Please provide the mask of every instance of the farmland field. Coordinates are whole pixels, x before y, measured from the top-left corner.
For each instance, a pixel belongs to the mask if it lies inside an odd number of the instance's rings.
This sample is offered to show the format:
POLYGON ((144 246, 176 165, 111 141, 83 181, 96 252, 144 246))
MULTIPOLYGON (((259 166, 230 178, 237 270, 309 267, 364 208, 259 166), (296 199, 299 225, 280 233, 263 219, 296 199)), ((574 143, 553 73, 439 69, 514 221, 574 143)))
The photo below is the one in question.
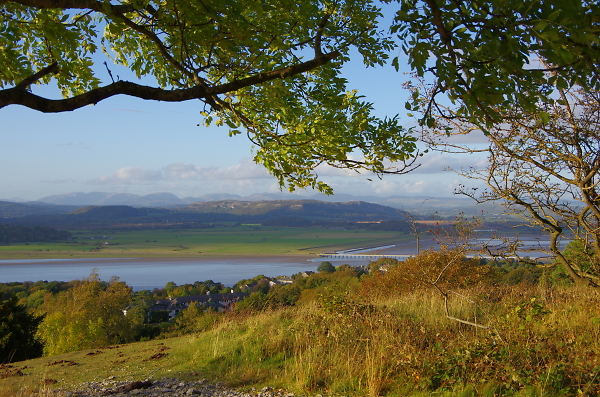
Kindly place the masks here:
POLYGON ((0 259, 30 258, 34 257, 41 258, 87 257, 194 256, 253 255, 267 256, 278 255, 312 255, 346 249, 384 245, 400 241, 412 240, 413 236, 406 233, 357 230, 338 230, 318 228, 278 228, 255 225, 240 225, 242 226, 219 227, 199 229, 160 230, 109 230, 77 231, 73 232, 74 241, 58 243, 25 243, 0 246, 0 259))

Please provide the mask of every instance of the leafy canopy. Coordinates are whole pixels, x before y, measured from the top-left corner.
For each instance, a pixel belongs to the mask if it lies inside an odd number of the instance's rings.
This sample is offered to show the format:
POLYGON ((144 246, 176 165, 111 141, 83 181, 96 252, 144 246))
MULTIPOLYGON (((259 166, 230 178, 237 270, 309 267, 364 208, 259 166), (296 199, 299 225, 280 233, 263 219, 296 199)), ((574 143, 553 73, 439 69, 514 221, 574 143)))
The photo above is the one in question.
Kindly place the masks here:
MULTIPOLYGON (((382 65, 398 43, 409 58, 411 70, 430 84, 427 92, 416 89, 405 108, 418 114, 422 125, 432 126, 436 121, 432 111, 441 105, 455 104, 457 113, 485 131, 503 119, 497 109, 515 105, 530 113, 546 114, 538 105, 553 101, 555 90, 576 86, 600 91, 598 72, 600 53, 600 4, 594 0, 455 1, 441 0, 400 0, 391 28, 396 42, 382 32, 388 28, 376 26, 382 13, 372 0, 317 0, 293 1, 207 0, 192 2, 185 0, 0 0, 0 108, 15 103, 45 112, 70 111, 118 94, 163 101, 202 100, 205 123, 228 126, 233 136, 244 131, 256 145, 255 159, 277 177, 282 188, 311 187, 330 194, 332 189, 318 180, 315 170, 321 163, 352 170, 366 169, 377 174, 409 172, 417 151, 414 137, 402 127, 397 117, 383 120, 372 116, 373 106, 348 89, 339 69, 355 49, 367 66, 382 65), (65 99, 53 100, 35 95, 29 90, 33 84, 57 84, 65 99), (140 80, 136 83, 121 80, 99 56, 100 48, 115 65, 128 68, 140 80)), ((398 56, 391 63, 399 69, 398 56)))
MULTIPOLYGON (((454 114, 467 118, 484 130, 503 119, 500 109, 516 106, 530 113, 543 113, 539 106, 555 99, 555 88, 564 89, 577 86, 598 91, 600 87, 599 71, 600 59, 600 4, 595 0, 527 0, 521 1, 491 0, 483 2, 475 0, 452 1, 440 0, 407 0, 402 1, 391 30, 397 34, 404 52, 408 55, 411 68, 420 77, 425 77, 430 84, 428 91, 414 89, 412 99, 406 106, 408 110, 419 112, 423 125, 432 126, 439 106, 455 105, 454 114)), ((392 62, 397 68, 400 62, 396 58, 392 62)))
POLYGON ((340 76, 340 66, 349 59, 350 50, 358 50, 367 66, 384 63, 395 43, 375 26, 381 11, 371 0, 250 1, 246 0, 146 0, 126 1, 64 0, 0 0, 0 108, 15 103, 43 112, 63 112, 94 104, 115 95, 127 95, 149 100, 171 101, 200 100, 205 123, 228 126, 232 136, 245 131, 256 146, 255 161, 262 164, 288 189, 311 187, 330 194, 332 189, 317 179, 314 169, 322 163, 352 170, 366 169, 376 173, 401 172, 416 150, 415 139, 401 127, 397 118, 381 120, 372 116, 372 106, 346 87, 346 80, 340 76), (56 84, 65 98, 55 100, 36 95, 30 90, 33 84, 56 84), (121 80, 114 67, 127 67, 138 79, 136 83, 121 80), (401 162, 402 168, 391 168, 386 161, 401 162))
POLYGON ((598 235, 599 203, 597 190, 599 168, 598 145, 598 126, 600 38, 600 3, 596 1, 527 0, 520 2, 497 0, 483 2, 471 1, 411 0, 402 3, 393 27, 417 75, 410 84, 412 99, 405 107, 419 115, 424 134, 423 138, 433 149, 455 153, 488 152, 488 163, 484 168, 471 167, 458 172, 464 176, 483 181, 488 187, 483 193, 462 187, 457 190, 480 201, 502 200, 511 212, 523 217, 532 225, 540 226, 550 235, 550 252, 556 256, 572 278, 578 282, 598 284, 597 268, 583 266, 561 254, 558 239, 568 232, 588 243, 596 256, 600 249, 598 235), (446 139, 450 136, 484 131, 490 143, 484 151, 467 140, 446 139))

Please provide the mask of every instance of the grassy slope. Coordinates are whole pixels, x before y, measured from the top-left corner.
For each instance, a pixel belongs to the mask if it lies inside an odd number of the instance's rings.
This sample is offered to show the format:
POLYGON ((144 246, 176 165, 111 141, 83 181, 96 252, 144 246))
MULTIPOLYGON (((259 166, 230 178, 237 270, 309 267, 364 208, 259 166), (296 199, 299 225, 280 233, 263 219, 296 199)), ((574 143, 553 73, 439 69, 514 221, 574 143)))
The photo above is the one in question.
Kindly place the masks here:
POLYGON ((190 361, 185 361, 189 336, 161 341, 142 342, 100 349, 62 354, 58 356, 46 357, 13 364, 9 371, 15 371, 20 369, 24 376, 14 376, 0 379, 0 396, 13 396, 25 388, 31 390, 62 388, 70 388, 82 382, 99 381, 114 377, 115 380, 137 380, 149 378, 174 377, 185 378, 195 367, 190 361))
POLYGON ((492 319, 497 332, 492 338, 489 331, 459 324, 444 317, 442 298, 434 291, 422 290, 391 297, 368 306, 340 301, 327 309, 310 301, 297 308, 226 317, 215 329, 177 338, 124 345, 112 348, 72 353, 13 364, 27 375, 0 380, 0 396, 14 396, 24 385, 30 388, 68 388, 81 381, 103 380, 114 375, 116 380, 142 380, 147 378, 178 377, 185 380, 203 378, 225 382, 233 386, 273 386, 311 394, 419 396, 446 395, 568 396, 578 394, 597 395, 600 390, 600 309, 598 292, 589 289, 528 287, 521 286, 506 288, 487 286, 460 292, 477 300, 478 308, 465 299, 453 299, 450 308, 453 315, 486 324, 492 319), (50 386, 40 386, 52 378, 58 382, 50 386))
POLYGON ((93 231, 73 232, 78 239, 78 243, 46 243, 16 244, 8 246, 0 246, 0 259, 16 258, 99 257, 163 256, 236 255, 313 255, 324 252, 374 245, 385 245, 391 242, 412 239, 410 235, 393 232, 338 230, 311 228, 279 228, 252 226, 241 226, 220 228, 176 230, 114 231, 93 231), (108 240, 90 240, 89 237, 103 235, 115 238, 108 240), (90 252, 97 242, 101 243, 99 251, 90 252), (103 245, 106 241, 113 245, 103 245))
MULTIPOLYGON (((35 390, 62 388, 69 389, 83 382, 100 381, 110 378, 117 381, 128 380, 159 379, 165 377, 176 377, 183 380, 207 378, 214 381, 227 381, 230 385, 237 386, 251 383, 255 385, 267 382, 272 386, 281 386, 281 383, 269 377, 261 379, 261 367, 268 368, 265 374, 270 373, 272 363, 248 362, 238 368, 225 369, 222 364, 229 359, 246 361, 257 359, 252 353, 242 357, 239 352, 251 346, 258 347, 267 340, 269 332, 264 333, 267 321, 277 320, 278 316, 268 315, 261 315, 247 319, 226 321, 213 331, 167 339, 113 346, 106 348, 69 353, 14 363, 11 368, 3 367, 4 371, 21 371, 25 376, 14 376, 0 379, 0 396, 13 396, 25 388, 30 391, 35 390)), ((274 323, 271 331, 280 332, 274 323)))

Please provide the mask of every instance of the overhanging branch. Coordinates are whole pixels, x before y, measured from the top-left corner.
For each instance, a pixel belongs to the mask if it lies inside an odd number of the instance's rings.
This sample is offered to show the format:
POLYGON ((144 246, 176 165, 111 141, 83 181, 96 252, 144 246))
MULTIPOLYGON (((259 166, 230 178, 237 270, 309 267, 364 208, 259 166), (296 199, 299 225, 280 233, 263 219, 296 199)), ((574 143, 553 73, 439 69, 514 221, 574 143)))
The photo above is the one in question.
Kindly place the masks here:
POLYGON ((52 74, 58 72, 58 62, 53 62, 53 63, 42 69, 36 73, 28 77, 15 86, 14 88, 20 90, 26 89, 32 84, 36 82, 40 79, 49 74, 52 74))
MULTIPOLYGON (((337 50, 317 57, 309 61, 274 70, 269 72, 259 73, 246 78, 211 87, 197 86, 185 89, 167 90, 159 88, 145 86, 130 82, 122 81, 115 82, 106 86, 94 89, 75 97, 55 100, 41 97, 26 90, 26 87, 23 82, 12 88, 0 90, 0 108, 13 104, 25 106, 32 109, 46 113, 54 113, 71 111, 87 105, 94 104, 116 95, 124 95, 149 100, 172 102, 180 102, 193 99, 204 99, 211 98, 217 95, 236 91, 240 89, 252 86, 276 79, 281 79, 310 71, 324 65, 341 54, 337 50)), ((56 68, 50 66, 22 81, 36 82, 35 77, 41 73, 48 74, 47 68, 56 68)))
POLYGON ((103 2, 94 0, 0 0, 0 5, 4 4, 13 3, 19 4, 30 7, 40 9, 61 9, 65 10, 70 9, 87 9, 105 13, 104 12, 109 10, 113 13, 118 14, 133 12, 136 8, 131 4, 124 4, 114 5, 107 2, 103 2))

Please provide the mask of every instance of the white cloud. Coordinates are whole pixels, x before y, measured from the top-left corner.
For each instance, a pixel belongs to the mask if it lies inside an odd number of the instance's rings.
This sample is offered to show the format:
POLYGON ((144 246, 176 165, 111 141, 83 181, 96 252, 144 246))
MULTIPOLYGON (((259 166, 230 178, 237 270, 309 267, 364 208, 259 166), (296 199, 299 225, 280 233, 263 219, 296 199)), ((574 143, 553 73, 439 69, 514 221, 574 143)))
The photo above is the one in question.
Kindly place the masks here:
POLYGON ((487 163, 487 157, 483 154, 457 155, 453 155, 433 153, 423 155, 420 162, 421 165, 411 173, 420 174, 433 174, 445 172, 447 168, 455 170, 466 169, 472 167, 485 167, 487 163))
POLYGON ((422 180, 389 180, 385 179, 383 180, 375 181, 369 184, 365 184, 365 189, 363 188, 363 194, 386 195, 414 195, 427 194, 432 191, 438 191, 438 193, 444 193, 436 186, 437 184, 422 180))
MULTIPOLYGON (((210 167, 202 167, 183 162, 169 164, 159 169, 150 170, 139 167, 123 167, 110 175, 102 176, 88 182, 89 184, 100 185, 112 190, 123 190, 155 192, 160 191, 175 191, 182 196, 196 196, 209 193, 230 193, 245 196, 255 193, 274 192, 279 191, 279 186, 274 178, 268 174, 264 168, 248 158, 243 160, 238 164, 226 168, 210 167)), ((458 169, 471 166, 485 166, 486 160, 484 156, 452 156, 432 153, 423 157, 423 165, 416 170, 404 175, 384 175, 381 179, 369 173, 357 173, 324 165, 318 167, 316 171, 320 180, 330 185, 336 193, 344 193, 356 195, 417 195, 450 196, 459 184, 461 179, 457 174, 443 170, 448 166, 458 169)), ((307 194, 315 193, 308 189, 307 194)))
MULTIPOLYGON (((355 177, 361 174, 353 170, 346 169, 334 167, 324 163, 315 168, 315 172, 320 176, 346 177, 355 177)), ((367 173, 363 171, 363 173, 367 173)))
MULTIPOLYGON (((448 169, 459 170, 474 167, 478 168, 485 167, 487 163, 487 155, 484 153, 478 153, 466 155, 454 155, 445 153, 431 152, 417 158, 413 165, 408 164, 407 170, 417 166, 406 175, 423 174, 439 174, 446 173, 448 169)), ((372 173, 365 170, 351 170, 333 167, 326 164, 321 164, 315 169, 316 173, 319 177, 337 177, 368 178, 372 179, 377 177, 372 173)), ((401 163, 387 163, 386 166, 391 170, 395 167, 401 171, 405 165, 401 163)))
POLYGON ((271 179, 273 178, 262 165, 257 164, 249 158, 244 158, 241 163, 224 169, 214 169, 209 172, 205 172, 202 176, 206 179, 271 179))
POLYGON ((161 172, 159 171, 145 170, 140 167, 123 167, 115 172, 114 174, 97 178, 90 183, 95 184, 137 184, 157 181, 161 179, 161 172))
POLYGON ((488 146, 490 143, 489 138, 480 130, 470 132, 469 134, 462 134, 452 135, 444 140, 450 144, 473 145, 484 145, 488 146))
POLYGON ((213 167, 198 167, 194 165, 187 163, 175 163, 166 166, 162 168, 161 173, 162 179, 169 180, 194 180, 200 178, 205 171, 213 167))
POLYGON ((194 181, 227 180, 242 180, 265 179, 273 180, 272 178, 262 166, 256 164, 250 159, 244 159, 241 163, 227 168, 207 167, 200 167, 187 163, 176 163, 165 166, 159 170, 148 170, 135 166, 124 167, 117 170, 111 175, 97 177, 88 183, 100 185, 124 185, 143 184, 161 182, 194 181))

